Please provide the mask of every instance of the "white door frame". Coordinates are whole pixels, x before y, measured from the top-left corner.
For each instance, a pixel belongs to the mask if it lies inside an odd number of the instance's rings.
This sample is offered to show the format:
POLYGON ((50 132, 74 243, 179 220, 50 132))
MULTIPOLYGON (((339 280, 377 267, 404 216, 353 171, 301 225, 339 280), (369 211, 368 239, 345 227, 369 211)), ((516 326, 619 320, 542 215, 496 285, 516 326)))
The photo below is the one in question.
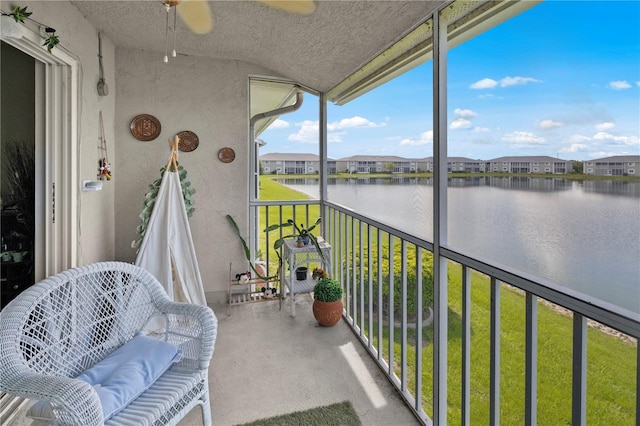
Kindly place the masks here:
POLYGON ((34 58, 36 62, 36 202, 36 240, 34 241, 35 277, 36 282, 48 276, 77 265, 78 253, 78 167, 78 119, 80 80, 79 61, 61 46, 56 46, 50 54, 42 45, 45 38, 23 26, 24 37, 20 39, 7 39, 3 41, 34 58))

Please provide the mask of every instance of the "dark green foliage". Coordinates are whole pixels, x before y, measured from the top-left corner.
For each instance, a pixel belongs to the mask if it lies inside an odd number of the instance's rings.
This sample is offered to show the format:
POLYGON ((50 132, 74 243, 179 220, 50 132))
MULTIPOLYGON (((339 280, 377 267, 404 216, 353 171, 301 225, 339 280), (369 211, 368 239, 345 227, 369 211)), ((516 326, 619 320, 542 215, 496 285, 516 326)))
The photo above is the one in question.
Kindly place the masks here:
MULTIPOLYGON (((143 209, 139 216, 140 223, 136 228, 139 238, 135 240, 131 243, 132 248, 139 249, 146 232, 150 217, 154 207, 160 186, 165 172, 164 166, 160 171, 161 176, 149 185, 149 189, 145 196, 143 209)), ((193 195, 195 191, 191 186, 191 182, 187 180, 187 171, 182 166, 178 166, 178 172, 186 211, 189 218, 195 210, 193 203, 193 195)))
POLYGON ((24 19, 29 17, 32 13, 31 12, 27 12, 27 6, 23 7, 25 8, 21 8, 18 6, 14 6, 13 5, 12 12, 8 15, 13 17, 16 22, 24 23, 24 19))
POLYGON ((52 49, 57 45, 59 44, 59 38, 53 33, 47 38, 43 44, 43 46, 46 46, 49 53, 51 53, 52 49))
POLYGON ((278 275, 270 276, 264 276, 259 273, 256 269, 253 262, 251 260, 251 254, 248 245, 245 240, 242 236, 239 228, 237 224, 231 215, 227 214, 226 217, 232 228, 239 238, 241 242, 245 255, 248 261, 249 265, 256 275, 258 277, 266 281, 274 280, 278 278, 278 275))
POLYGON ((342 288, 339 282, 334 279, 328 278, 321 278, 315 286, 313 291, 314 295, 314 299, 323 302, 333 302, 342 299, 342 288))
POLYGON ((55 29, 42 24, 28 17, 32 16, 32 12, 27 12, 27 6, 21 8, 20 6, 13 6, 10 13, 2 13, 2 15, 7 16, 11 16, 16 22, 20 23, 24 23, 26 18, 27 19, 45 28, 46 33, 49 35, 42 45, 43 46, 47 47, 48 52, 51 53, 52 49, 59 44, 60 41, 58 36, 55 33, 55 29))
MULTIPOLYGON (((321 217, 318 217, 314 223, 306 229, 303 224, 297 225, 293 219, 289 219, 285 222, 278 224, 273 224, 264 229, 265 233, 280 229, 292 227, 294 229, 288 234, 282 236, 274 241, 273 247, 276 253, 280 258, 280 249, 286 239, 295 238, 309 237, 310 242, 314 245, 321 259, 326 260, 317 240, 316 236, 311 233, 321 222, 321 217)), ((282 264, 282 259, 279 259, 279 263, 282 264)))

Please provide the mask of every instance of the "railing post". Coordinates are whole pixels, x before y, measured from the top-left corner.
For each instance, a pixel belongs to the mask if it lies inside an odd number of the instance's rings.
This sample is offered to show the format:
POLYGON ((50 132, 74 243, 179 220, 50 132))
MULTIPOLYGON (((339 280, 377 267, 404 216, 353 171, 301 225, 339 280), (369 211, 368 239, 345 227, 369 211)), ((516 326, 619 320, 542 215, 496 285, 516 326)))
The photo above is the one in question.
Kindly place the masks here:
POLYGON ((587 319, 583 315, 573 312, 573 345, 572 378, 572 426, 586 426, 586 389, 587 343, 587 319))
POLYGON ((537 423, 537 352, 538 348, 537 343, 537 297, 527 291, 526 296, 526 329, 525 362, 525 426, 535 426, 537 423))
POLYGON ((367 230, 367 274, 368 296, 367 300, 368 304, 368 345, 371 349, 373 340, 373 326, 374 322, 373 311, 374 300, 373 289, 372 253, 372 231, 371 227, 368 223, 366 226, 367 230))
POLYGON ((395 319, 394 312, 395 308, 394 301, 394 240, 393 234, 389 234, 388 256, 389 260, 389 280, 388 284, 389 288, 389 294, 388 298, 389 306, 388 310, 389 320, 389 337, 388 341, 389 363, 389 369, 388 374, 391 378, 394 373, 393 364, 394 366, 394 353, 395 327, 393 326, 395 319))
POLYGON ((415 288, 416 308, 416 320, 415 361, 414 377, 415 385, 415 408, 416 412, 422 412, 422 370, 423 364, 422 360, 423 346, 423 337, 422 339, 423 329, 422 325, 423 319, 423 281, 422 277, 423 273, 422 262, 423 256, 421 247, 415 245, 416 251, 416 284, 415 288))
MULTIPOLYGON (((407 321, 407 311, 408 307, 407 298, 408 297, 407 290, 407 244, 405 240, 401 240, 401 245, 401 295, 401 343, 400 347, 401 371, 401 389, 404 394, 407 390, 407 321)), ((394 326, 392 323, 390 326, 394 326)))
POLYGON ((433 423, 440 426, 447 425, 447 375, 448 333, 448 280, 447 273, 448 261, 441 253, 441 249, 447 242, 447 126, 446 75, 447 34, 446 25, 440 25, 440 13, 434 13, 433 18, 434 25, 433 62, 433 123, 434 135, 433 154, 434 164, 433 225, 434 247, 434 320, 433 409, 433 423))
POLYGON ((461 423, 462 426, 470 426, 470 390, 471 368, 470 356, 471 342, 471 290, 470 271, 467 266, 463 266, 462 269, 462 374, 461 423))
POLYGON ((382 351, 383 353, 383 284, 383 236, 382 232, 379 228, 377 233, 378 237, 377 240, 378 244, 377 259, 378 270, 377 289, 378 307, 377 311, 378 325, 378 343, 377 347, 378 355, 378 361, 383 359, 382 351))
POLYGON ((640 345, 637 345, 636 351, 637 353, 636 378, 636 425, 640 423, 640 345))
POLYGON ((499 424, 500 414, 500 287, 501 283, 496 278, 491 277, 491 304, 490 346, 490 425, 494 426, 499 424))

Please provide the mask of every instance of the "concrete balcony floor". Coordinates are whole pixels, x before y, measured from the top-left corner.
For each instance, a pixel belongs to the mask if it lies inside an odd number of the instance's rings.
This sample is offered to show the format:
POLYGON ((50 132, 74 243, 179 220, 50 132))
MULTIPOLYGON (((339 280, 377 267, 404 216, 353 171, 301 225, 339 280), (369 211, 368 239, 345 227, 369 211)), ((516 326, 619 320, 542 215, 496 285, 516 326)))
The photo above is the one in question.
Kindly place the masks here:
MULTIPOLYGON (((317 325, 312 313, 312 299, 308 293, 296 297, 296 317, 290 315, 289 299, 284 300, 280 309, 278 300, 231 306, 230 316, 226 305, 212 306, 219 320, 219 326, 215 350, 210 369, 209 381, 213 424, 229 426, 348 400, 352 403, 363 425, 416 425, 420 424, 399 395, 364 349, 346 323, 342 320, 334 327, 327 328, 317 325)), ((180 426, 202 425, 201 409, 196 408, 181 422, 180 426)))

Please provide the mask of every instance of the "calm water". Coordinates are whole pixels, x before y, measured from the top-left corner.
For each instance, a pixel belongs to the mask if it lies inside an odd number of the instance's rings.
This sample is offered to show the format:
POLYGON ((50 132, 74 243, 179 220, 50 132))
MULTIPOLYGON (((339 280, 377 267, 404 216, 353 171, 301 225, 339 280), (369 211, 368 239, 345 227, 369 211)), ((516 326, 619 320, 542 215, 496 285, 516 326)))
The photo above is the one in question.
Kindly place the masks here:
MULTIPOLYGON (((524 177, 494 178, 450 178, 448 196, 448 245, 453 249, 496 264, 501 264, 569 288, 595 299, 613 304, 640 314, 640 182, 598 181, 575 182, 562 179, 528 178, 524 177)), ((329 200, 364 213, 375 219, 428 240, 433 241, 432 218, 433 187, 431 179, 403 178, 355 178, 329 181, 329 200)), ((282 183, 318 198, 317 180, 285 179, 282 183)))

